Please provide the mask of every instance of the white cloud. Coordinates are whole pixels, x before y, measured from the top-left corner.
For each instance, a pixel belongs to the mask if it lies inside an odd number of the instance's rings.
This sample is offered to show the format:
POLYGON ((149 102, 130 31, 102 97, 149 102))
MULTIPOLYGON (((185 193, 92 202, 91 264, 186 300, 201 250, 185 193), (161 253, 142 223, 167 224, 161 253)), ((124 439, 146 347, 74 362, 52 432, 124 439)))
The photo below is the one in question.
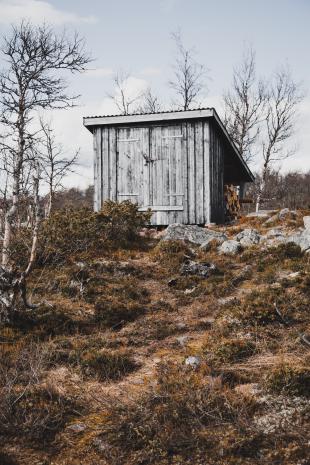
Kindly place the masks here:
POLYGON ((17 22, 23 19, 27 19, 34 23, 39 23, 45 21, 48 23, 58 24, 69 23, 92 23, 96 22, 96 18, 93 16, 80 16, 75 13, 63 11, 56 8, 48 2, 43 0, 0 0, 0 7, 1 11, 0 18, 0 22, 5 24, 17 22))
POLYGON ((147 76, 156 76, 160 75, 162 71, 161 68, 155 67, 145 67, 141 72, 142 75, 147 76))
POLYGON ((87 77, 92 77, 96 78, 109 77, 113 75, 113 69, 111 68, 96 68, 94 69, 90 69, 88 70, 83 74, 87 77))

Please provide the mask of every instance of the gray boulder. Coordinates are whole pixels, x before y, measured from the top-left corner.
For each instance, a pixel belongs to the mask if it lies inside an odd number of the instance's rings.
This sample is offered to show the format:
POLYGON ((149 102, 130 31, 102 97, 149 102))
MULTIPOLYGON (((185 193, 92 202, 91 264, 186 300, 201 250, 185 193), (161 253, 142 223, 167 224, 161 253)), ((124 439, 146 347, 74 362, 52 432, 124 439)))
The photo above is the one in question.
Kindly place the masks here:
POLYGON ((223 243, 218 249, 218 251, 220 254, 231 255, 235 255, 239 253, 241 250, 242 248, 241 243, 235 240, 228 240, 224 242, 223 243))
POLYGON ((240 243, 243 247, 247 247, 258 244, 260 241, 261 237, 257 230, 248 228, 242 231, 238 234, 236 235, 235 239, 240 242, 240 243))
POLYGON ((310 233, 310 216, 304 216, 303 218, 304 226, 307 231, 309 231, 309 235, 310 233))
POLYGON ((270 217, 264 224, 266 225, 271 224, 277 221, 278 220, 283 220, 288 217, 295 218, 296 216, 296 211, 292 210, 290 210, 287 208, 283 208, 277 213, 270 217))
POLYGON ((278 245, 283 242, 285 242, 286 238, 285 234, 279 229, 275 228, 270 230, 266 233, 266 235, 261 236, 260 241, 261 245, 262 243, 265 248, 273 247, 278 245))
POLYGON ((306 229, 304 230, 296 233, 287 237, 285 242, 292 242, 299 246, 303 252, 307 252, 310 251, 310 229, 306 229))
POLYGON ((186 225, 175 223, 168 226, 163 235, 162 240, 179 240, 188 241, 194 244, 198 245, 202 245, 207 243, 215 239, 223 242, 223 241, 227 240, 227 236, 225 234, 205 228, 195 225, 186 225))

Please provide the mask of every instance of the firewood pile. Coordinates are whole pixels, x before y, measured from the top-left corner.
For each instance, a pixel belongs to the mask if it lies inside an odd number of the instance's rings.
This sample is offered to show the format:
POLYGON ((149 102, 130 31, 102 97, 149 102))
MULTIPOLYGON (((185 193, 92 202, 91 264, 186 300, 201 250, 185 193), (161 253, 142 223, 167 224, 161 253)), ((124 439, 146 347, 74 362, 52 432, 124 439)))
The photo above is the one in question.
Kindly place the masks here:
POLYGON ((237 219, 240 209, 240 203, 239 198, 236 187, 232 185, 225 185, 224 188, 225 213, 225 216, 227 220, 237 219))

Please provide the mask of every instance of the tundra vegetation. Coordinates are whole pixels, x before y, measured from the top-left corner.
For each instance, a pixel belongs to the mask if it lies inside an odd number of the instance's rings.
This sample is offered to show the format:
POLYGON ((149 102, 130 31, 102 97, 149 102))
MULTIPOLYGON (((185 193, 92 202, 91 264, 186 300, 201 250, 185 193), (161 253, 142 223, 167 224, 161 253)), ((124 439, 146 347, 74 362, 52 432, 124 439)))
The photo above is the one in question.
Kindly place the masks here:
MULTIPOLYGON (((149 228, 150 212, 139 212, 138 207, 130 202, 106 202, 100 212, 94 213, 90 205, 92 189, 82 192, 77 189, 53 191, 61 182, 66 160, 59 157, 48 124, 38 121, 39 134, 32 124, 37 108, 70 106, 73 102, 59 71, 81 72, 90 60, 79 38, 56 38, 51 29, 22 24, 4 44, 9 69, 1 76, 3 124, 6 131, 1 138, 1 152, 5 177, 2 205, 1 243, 3 251, 0 284, 0 462, 5 465, 34 464, 176 465, 180 464, 241 465, 265 464, 306 465, 309 459, 310 330, 309 325, 310 270, 309 253, 294 242, 272 239, 297 232, 310 210, 299 208, 295 211, 275 212, 269 217, 242 217, 234 224, 213 228, 231 240, 249 228, 257 230, 252 236, 270 240, 241 246, 237 255, 220 254, 216 238, 204 248, 181 240, 163 240, 163 233, 149 228), (51 183, 53 192, 44 199, 38 193, 43 174, 51 183), (40 211, 47 205, 47 213, 44 218, 40 211)), ((304 182, 304 204, 292 206, 305 208, 309 199, 308 184, 304 182)), ((149 105, 158 103, 150 93, 149 105)))
MULTIPOLYGON (((306 464, 309 456, 309 399, 310 385, 309 354, 309 298, 310 268, 309 255, 294 244, 286 243, 265 247, 261 244, 245 247, 237 256, 220 255, 214 242, 207 251, 196 245, 178 240, 162 240, 162 234, 146 228, 151 214, 141 212, 130 202, 117 203, 109 202, 97 214, 85 208, 55 210, 42 222, 36 264, 28 278, 28 292, 39 305, 25 311, 21 301, 7 320, 2 321, 0 332, 1 355, 0 362, 0 439, 2 464, 35 462, 61 464, 205 464, 306 464), (216 265, 212 272, 206 276, 186 272, 191 262, 216 265)), ((299 211, 266 225, 266 218, 242 218, 237 224, 215 228, 232 238, 245 229, 254 227, 262 235, 277 228, 284 232, 297 229, 307 211, 299 211)), ((30 228, 22 228, 12 242, 11 255, 19 268, 27 263, 32 237, 30 228)))

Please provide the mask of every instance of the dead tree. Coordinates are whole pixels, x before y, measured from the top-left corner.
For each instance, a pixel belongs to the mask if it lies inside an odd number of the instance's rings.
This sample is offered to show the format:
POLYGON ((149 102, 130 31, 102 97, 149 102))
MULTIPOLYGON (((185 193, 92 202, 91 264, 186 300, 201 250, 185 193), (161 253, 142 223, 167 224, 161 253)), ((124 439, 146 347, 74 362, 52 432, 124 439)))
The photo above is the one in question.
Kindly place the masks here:
POLYGON ((261 181, 258 190, 256 202, 256 211, 259 210, 267 176, 274 164, 291 156, 295 153, 296 148, 288 145, 289 140, 291 139, 295 131, 297 108, 303 97, 300 86, 293 79, 290 72, 287 68, 281 68, 275 75, 269 86, 266 108, 266 112, 264 120, 266 127, 263 135, 262 150, 263 164, 261 174, 261 181))
POLYGON ((243 158, 247 163, 252 161, 254 157, 255 145, 257 142, 260 130, 260 124, 262 119, 267 97, 265 83, 261 80, 257 80, 256 75, 255 53, 251 47, 244 54, 241 64, 233 70, 233 77, 232 88, 224 94, 223 98, 224 102, 225 114, 224 122, 228 132, 243 158))
POLYGON ((76 35, 70 40, 65 33, 57 36, 47 25, 35 26, 29 23, 23 22, 18 26, 13 26, 10 36, 4 37, 2 51, 7 67, 0 74, 0 99, 1 121, 5 131, 0 140, 1 148, 9 152, 12 160, 11 173, 11 181, 12 189, 10 206, 5 214, 2 247, 2 266, 0 270, 0 298, 3 308, 9 311, 13 308, 17 297, 21 296, 26 306, 26 279, 33 266, 33 258, 36 252, 37 239, 35 230, 33 230, 31 252, 28 266, 24 271, 17 273, 14 266, 10 259, 10 249, 13 237, 13 231, 20 202, 23 177, 27 165, 34 166, 34 154, 36 154, 37 133, 32 129, 32 122, 35 117, 35 112, 40 109, 67 108, 73 105, 77 96, 67 94, 67 84, 63 77, 64 72, 78 73, 83 71, 90 60, 89 56, 85 53, 83 41, 76 35))
POLYGON ((121 70, 115 74, 113 78, 113 82, 115 87, 115 92, 107 94, 109 98, 113 101, 121 115, 126 115, 137 112, 137 108, 140 101, 143 95, 143 91, 132 92, 128 89, 128 85, 130 77, 131 77, 129 73, 123 70, 121 70))
POLYGON ((174 74, 173 78, 169 82, 169 86, 175 93, 177 97, 177 101, 173 104, 180 110, 189 110, 193 105, 200 106, 200 102, 199 99, 202 95, 203 90, 206 89, 205 80, 207 73, 205 66, 198 63, 195 58, 195 49, 191 48, 189 49, 184 46, 180 33, 174 33, 171 38, 175 41, 177 52, 175 62, 173 66, 174 74))
POLYGON ((56 191, 64 187, 62 183, 65 177, 70 173, 74 172, 74 168, 77 164, 77 160, 79 155, 79 149, 70 157, 64 157, 64 150, 61 144, 57 143, 54 132, 50 124, 45 122, 40 118, 40 124, 43 135, 41 139, 41 147, 42 147, 40 159, 42 167, 42 175, 43 181, 47 184, 48 188, 47 200, 45 208, 45 217, 48 218, 52 212, 56 191))

